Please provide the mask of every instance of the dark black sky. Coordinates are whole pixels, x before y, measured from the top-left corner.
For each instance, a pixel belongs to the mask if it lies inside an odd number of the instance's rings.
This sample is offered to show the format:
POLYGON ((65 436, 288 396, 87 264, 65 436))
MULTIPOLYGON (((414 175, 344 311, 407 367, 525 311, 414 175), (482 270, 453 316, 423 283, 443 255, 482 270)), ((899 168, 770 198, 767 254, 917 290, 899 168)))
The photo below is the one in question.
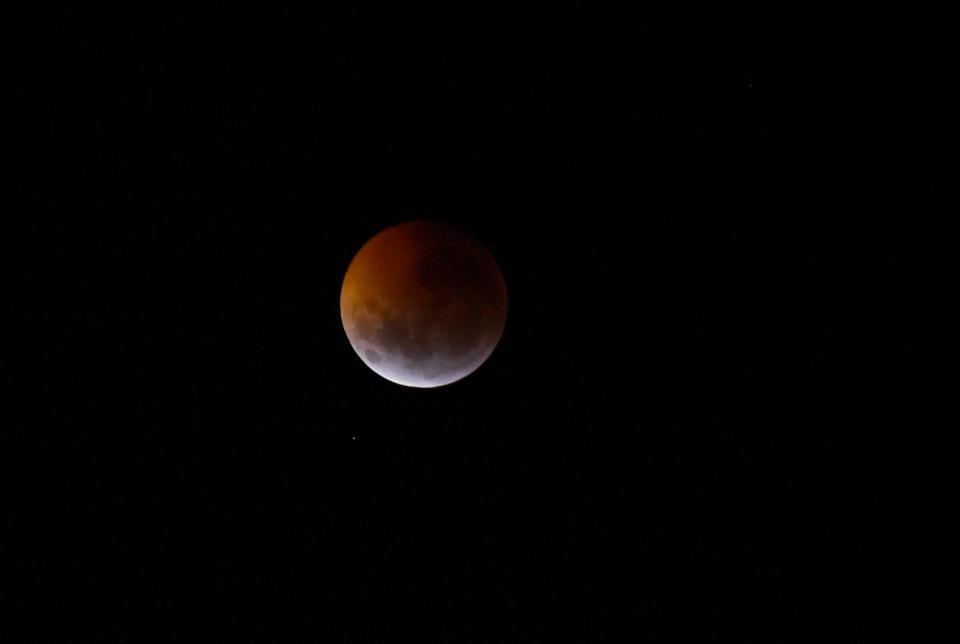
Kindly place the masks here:
POLYGON ((3 432, 5 610, 9 641, 310 641, 527 642, 719 641, 875 641, 879 633, 910 634, 912 621, 898 613, 910 590, 895 581, 925 538, 910 527, 915 499, 898 483, 913 463, 897 428, 919 420, 903 401, 918 377, 920 298, 906 269, 912 218, 931 200, 931 177, 885 172, 868 177, 852 159, 918 143, 925 125, 888 122, 879 140, 849 99, 865 76, 818 62, 819 45, 785 58, 779 32, 748 14, 674 14, 651 2, 629 14, 603 13, 586 4, 472 11, 298 7, 227 3, 212 9, 125 10, 95 14, 82 7, 11 15, 4 146, 11 152, 12 230, 8 264, 19 285, 8 299, 14 325, 13 415, 3 432), (378 378, 356 358, 339 324, 338 290, 349 259, 369 237, 391 224, 417 217, 447 221, 480 238, 501 263, 511 298, 503 342, 480 371, 445 389, 413 391, 378 378))

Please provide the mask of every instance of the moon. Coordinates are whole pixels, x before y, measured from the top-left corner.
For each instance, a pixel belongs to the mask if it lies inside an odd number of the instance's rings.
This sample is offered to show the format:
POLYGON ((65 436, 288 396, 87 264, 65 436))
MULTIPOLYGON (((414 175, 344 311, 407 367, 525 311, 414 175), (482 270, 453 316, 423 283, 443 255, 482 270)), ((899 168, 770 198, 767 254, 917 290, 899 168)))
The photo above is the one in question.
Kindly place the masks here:
POLYGON ((344 278, 340 298, 341 319, 349 342, 362 361, 378 375, 400 385, 422 388, 438 387, 455 382, 472 373, 488 359, 502 336, 507 314, 507 290, 501 271, 489 251, 469 235, 447 224, 416 219, 382 230, 362 246, 349 265, 344 278))

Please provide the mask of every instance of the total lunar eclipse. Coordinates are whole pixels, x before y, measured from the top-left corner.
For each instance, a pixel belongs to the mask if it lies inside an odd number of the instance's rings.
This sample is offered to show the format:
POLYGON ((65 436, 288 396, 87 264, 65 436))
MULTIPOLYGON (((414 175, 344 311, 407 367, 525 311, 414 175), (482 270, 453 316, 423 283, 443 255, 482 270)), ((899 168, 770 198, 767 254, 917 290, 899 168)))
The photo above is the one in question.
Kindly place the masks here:
POLYGON ((342 286, 340 304, 343 326, 353 348, 364 363, 377 374, 397 384, 425 388, 442 386, 458 381, 476 370, 491 354, 502 336, 507 314, 507 290, 502 274, 493 256, 476 240, 455 228, 442 223, 418 220, 398 224, 377 234, 360 249, 348 267, 342 286))

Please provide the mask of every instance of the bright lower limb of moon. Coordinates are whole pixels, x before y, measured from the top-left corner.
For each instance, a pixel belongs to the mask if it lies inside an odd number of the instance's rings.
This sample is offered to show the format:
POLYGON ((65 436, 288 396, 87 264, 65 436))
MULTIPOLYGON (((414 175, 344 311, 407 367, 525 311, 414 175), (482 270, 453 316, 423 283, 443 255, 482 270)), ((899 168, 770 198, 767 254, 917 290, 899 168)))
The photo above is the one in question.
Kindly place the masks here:
POLYGON ((351 310, 343 314, 344 325, 351 346, 364 363, 377 374, 397 384, 411 387, 428 388, 451 384, 470 374, 486 361, 496 346, 500 333, 490 334, 480 338, 468 350, 451 348, 450 339, 440 330, 430 328, 429 324, 417 319, 406 319, 398 312, 380 310, 374 315, 346 304, 351 310))

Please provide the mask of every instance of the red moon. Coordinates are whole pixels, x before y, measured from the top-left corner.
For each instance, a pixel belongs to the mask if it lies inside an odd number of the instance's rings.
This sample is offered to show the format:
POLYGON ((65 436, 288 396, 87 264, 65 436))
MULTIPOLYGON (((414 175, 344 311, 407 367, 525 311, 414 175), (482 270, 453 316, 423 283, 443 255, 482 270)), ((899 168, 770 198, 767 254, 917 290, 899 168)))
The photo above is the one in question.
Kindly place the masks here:
POLYGON ((478 241, 451 226, 437 222, 418 220, 395 225, 375 235, 360 249, 348 267, 341 290, 340 305, 343 327, 355 352, 368 367, 379 375, 399 385, 424 388, 443 386, 458 381, 476 370, 491 354, 502 336, 507 314, 507 291, 501 271, 491 254, 478 241))

